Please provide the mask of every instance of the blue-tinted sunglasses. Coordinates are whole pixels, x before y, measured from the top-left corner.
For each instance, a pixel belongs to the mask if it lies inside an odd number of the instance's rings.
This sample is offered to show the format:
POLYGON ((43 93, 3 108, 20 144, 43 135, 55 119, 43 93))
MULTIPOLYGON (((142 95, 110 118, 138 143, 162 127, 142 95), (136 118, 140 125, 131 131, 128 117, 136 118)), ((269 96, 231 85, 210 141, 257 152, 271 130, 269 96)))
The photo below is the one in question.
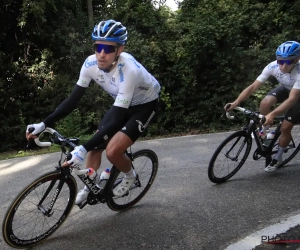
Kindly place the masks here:
POLYGON ((294 59, 290 59, 292 60, 277 60, 277 64, 282 65, 286 64, 289 65, 293 64, 297 61, 294 59))
POLYGON ((99 53, 101 53, 102 50, 104 50, 105 54, 109 54, 115 52, 117 47, 112 45, 104 44, 94 44, 94 50, 99 53))

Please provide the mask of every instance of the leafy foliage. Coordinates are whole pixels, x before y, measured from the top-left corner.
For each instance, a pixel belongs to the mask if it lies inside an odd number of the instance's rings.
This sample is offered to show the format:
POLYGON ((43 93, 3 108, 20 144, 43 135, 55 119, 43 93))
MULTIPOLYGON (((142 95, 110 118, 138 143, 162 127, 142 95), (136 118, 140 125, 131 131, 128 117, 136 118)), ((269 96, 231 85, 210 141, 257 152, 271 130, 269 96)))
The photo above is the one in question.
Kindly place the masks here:
MULTIPOLYGON (((93 0, 93 25, 101 20, 111 18, 122 21, 129 30, 129 40, 125 50, 134 55, 162 84, 160 100, 160 113, 155 122, 147 130, 146 136, 162 135, 168 133, 181 133, 194 130, 207 132, 228 128, 234 124, 220 120, 224 104, 235 99, 241 90, 253 82, 267 64, 274 59, 274 53, 278 45, 287 40, 298 40, 299 29, 298 25, 300 0, 293 1, 223 0, 185 0, 180 3, 180 9, 174 13, 164 6, 165 0, 152 1, 148 0, 93 0)), ((1 25, 0 40, 0 135, 4 138, 0 150, 21 149, 25 145, 24 131, 27 124, 41 121, 48 115, 67 97, 77 80, 81 66, 87 56, 93 53, 90 37, 91 25, 88 20, 88 1, 58 0, 42 0, 38 1, 22 0, 5 0, 0 2, 1 25)), ((94 132, 101 117, 113 101, 94 84, 91 85, 75 111, 56 125, 69 136, 90 135, 94 132)), ((276 83, 271 79, 244 104, 250 108, 256 108, 263 97, 276 83)))

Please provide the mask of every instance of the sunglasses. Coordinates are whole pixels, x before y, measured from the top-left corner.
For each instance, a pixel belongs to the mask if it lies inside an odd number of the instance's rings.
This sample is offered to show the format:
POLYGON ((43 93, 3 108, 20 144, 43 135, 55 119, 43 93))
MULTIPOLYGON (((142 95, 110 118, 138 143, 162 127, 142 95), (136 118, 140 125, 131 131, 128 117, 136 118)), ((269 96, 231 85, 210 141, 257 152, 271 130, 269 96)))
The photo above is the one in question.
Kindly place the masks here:
POLYGON ((99 53, 101 53, 102 50, 104 50, 105 54, 109 54, 115 52, 117 47, 112 45, 104 44, 94 44, 94 50, 99 53))
POLYGON ((286 64, 289 65, 293 64, 297 61, 294 59, 290 60, 277 60, 277 64, 282 65, 286 64))

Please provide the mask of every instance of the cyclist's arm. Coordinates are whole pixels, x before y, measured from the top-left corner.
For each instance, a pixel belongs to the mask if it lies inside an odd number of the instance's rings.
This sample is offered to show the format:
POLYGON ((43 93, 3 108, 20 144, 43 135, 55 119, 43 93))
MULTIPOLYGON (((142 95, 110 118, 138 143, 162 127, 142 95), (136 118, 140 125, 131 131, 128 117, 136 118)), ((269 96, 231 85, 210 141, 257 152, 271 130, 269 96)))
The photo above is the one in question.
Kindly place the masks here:
POLYGON ((111 138, 124 126, 124 122, 126 117, 127 112, 127 108, 120 107, 116 106, 112 106, 110 111, 106 113, 110 115, 109 119, 107 119, 107 123, 99 130, 98 130, 90 140, 83 144, 83 147, 88 151, 89 151, 102 144, 107 140, 111 138))
POLYGON ((61 119, 71 113, 76 107, 78 103, 84 94, 86 89, 85 87, 82 87, 76 84, 68 98, 61 103, 53 113, 46 118, 43 122, 44 122, 46 127, 52 127, 54 123, 55 122, 61 119))
POLYGON ((232 103, 228 103, 232 106, 228 109, 227 108, 228 106, 228 104, 226 104, 224 108, 226 109, 229 111, 230 110, 237 106, 243 101, 250 97, 268 78, 272 75, 274 74, 273 70, 277 68, 273 66, 275 62, 271 62, 266 66, 262 72, 252 84, 241 92, 237 99, 232 103))
POLYGON ((243 101, 250 97, 262 84, 263 83, 257 80, 255 80, 252 84, 242 91, 238 97, 235 101, 237 104, 238 105, 243 101))
POLYGON ((55 122, 63 118, 72 112, 76 107, 80 100, 84 94, 92 79, 93 67, 91 66, 90 68, 89 63, 93 62, 96 68, 96 64, 91 60, 93 60, 93 56, 89 56, 83 64, 81 69, 79 78, 76 84, 68 98, 61 103, 56 110, 43 121, 45 123, 46 127, 52 127, 54 123, 55 122), (86 66, 88 65, 89 67, 86 66))
POLYGON ((229 111, 230 110, 237 106, 239 106, 241 102, 245 100, 251 96, 262 84, 262 82, 255 80, 252 84, 242 91, 238 97, 234 102, 226 104, 224 108, 229 111), (228 107, 228 104, 230 104, 230 108, 226 108, 228 107))

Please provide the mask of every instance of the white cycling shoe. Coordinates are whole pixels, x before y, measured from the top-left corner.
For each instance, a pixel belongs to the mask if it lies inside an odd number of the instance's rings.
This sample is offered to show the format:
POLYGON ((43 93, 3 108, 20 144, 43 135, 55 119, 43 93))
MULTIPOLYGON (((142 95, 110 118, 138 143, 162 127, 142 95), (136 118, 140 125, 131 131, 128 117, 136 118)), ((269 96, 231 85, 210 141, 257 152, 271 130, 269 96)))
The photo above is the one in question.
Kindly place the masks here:
POLYGON ((125 195, 129 190, 130 188, 134 183, 136 179, 136 177, 132 178, 129 179, 129 178, 124 177, 121 183, 118 185, 113 189, 113 193, 115 197, 121 197, 125 195))
POLYGON ((83 201, 87 200, 87 198, 89 193, 90 192, 84 189, 82 189, 78 192, 75 203, 76 205, 80 205, 83 201))
POLYGON ((283 160, 282 159, 276 160, 277 159, 272 159, 271 163, 264 169, 266 172, 272 172, 276 171, 278 167, 282 164, 283 160))

